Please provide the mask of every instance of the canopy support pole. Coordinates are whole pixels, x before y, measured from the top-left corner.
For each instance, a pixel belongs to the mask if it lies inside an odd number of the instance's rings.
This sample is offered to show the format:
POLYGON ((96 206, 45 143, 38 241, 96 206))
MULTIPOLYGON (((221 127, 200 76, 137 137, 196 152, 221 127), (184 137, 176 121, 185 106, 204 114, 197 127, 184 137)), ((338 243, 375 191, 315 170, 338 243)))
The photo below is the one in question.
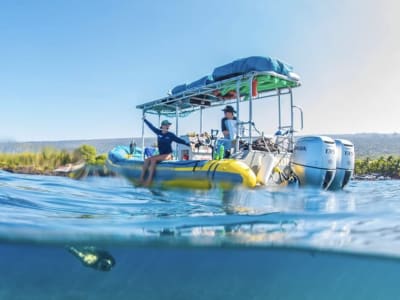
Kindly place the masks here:
POLYGON ((203 131, 203 108, 201 105, 200 110, 200 133, 199 131, 200 135, 203 131))
POLYGON ((248 126, 249 134, 249 150, 251 150, 252 142, 252 132, 253 114, 253 98, 252 100, 253 94, 253 83, 252 85, 253 79, 255 77, 251 76, 249 80, 249 122, 248 126))
POLYGON ((290 150, 293 150, 294 143, 293 142, 294 123, 294 112, 293 95, 292 90, 289 86, 290 98, 290 102, 291 114, 291 118, 290 135, 290 150))
POLYGON ((278 130, 281 130, 282 129, 281 112, 281 91, 279 88, 277 92, 278 98, 278 115, 279 125, 278 130))
POLYGON ((144 160, 145 156, 144 158, 145 155, 144 146, 144 123, 145 111, 143 108, 142 113, 142 155, 144 160))
MULTIPOLYGON (((176 106, 176 117, 175 115, 176 123, 176 131, 175 129, 176 136, 179 136, 179 109, 177 105, 176 106)), ((179 156, 178 151, 178 145, 179 144, 175 143, 175 151, 176 155, 172 155, 174 156, 177 161, 179 156)))
POLYGON ((236 85, 236 109, 237 113, 236 132, 235 142, 234 153, 239 152, 239 140, 241 136, 240 131, 240 124, 239 126, 240 120, 240 80, 237 80, 236 85))
POLYGON ((178 125, 179 127, 179 109, 177 105, 176 108, 176 113, 175 117, 176 121, 176 128, 175 133, 177 137, 178 135, 179 129, 178 125))

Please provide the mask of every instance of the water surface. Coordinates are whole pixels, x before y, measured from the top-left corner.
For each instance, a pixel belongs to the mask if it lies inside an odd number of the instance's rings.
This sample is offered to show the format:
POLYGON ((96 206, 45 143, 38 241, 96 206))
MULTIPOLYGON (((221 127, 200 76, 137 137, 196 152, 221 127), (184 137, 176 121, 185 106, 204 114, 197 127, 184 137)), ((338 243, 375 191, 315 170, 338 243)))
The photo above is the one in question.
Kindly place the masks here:
POLYGON ((336 192, 292 188, 285 190, 266 189, 225 191, 155 190, 134 187, 122 178, 89 178, 79 181, 61 177, 18 175, 0 171, 0 268, 3 279, 0 284, 0 299, 109 299, 113 297, 122 299, 269 299, 395 299, 400 290, 397 286, 400 246, 400 207, 399 186, 397 181, 362 182, 353 181, 344 191, 336 192), (106 251, 115 258, 116 265, 106 273, 87 266, 67 251, 70 246, 84 248, 88 246, 106 251))

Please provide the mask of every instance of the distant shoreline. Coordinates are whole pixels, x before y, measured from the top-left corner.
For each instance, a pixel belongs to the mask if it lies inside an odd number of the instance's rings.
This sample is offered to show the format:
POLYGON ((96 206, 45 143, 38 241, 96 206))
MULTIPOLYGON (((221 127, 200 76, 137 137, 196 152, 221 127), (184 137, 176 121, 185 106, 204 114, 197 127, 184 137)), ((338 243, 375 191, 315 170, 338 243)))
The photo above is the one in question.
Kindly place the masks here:
POLYGON ((117 175, 109 170, 104 166, 92 166, 84 164, 81 168, 75 170, 67 171, 48 170, 44 170, 36 169, 32 167, 22 167, 13 169, 11 168, 0 168, 0 170, 11 173, 15 174, 30 175, 51 176, 68 177, 74 179, 78 179, 89 176, 108 177, 113 177, 117 175))
POLYGON ((97 154, 96 148, 90 145, 85 144, 77 148, 72 151, 60 150, 48 147, 44 148, 39 152, 7 153, 0 153, 0 169, 12 173, 38 175, 62 176, 74 178, 80 178, 86 176, 110 176, 115 175, 107 169, 105 163, 107 158, 107 154, 97 154))
MULTIPOLYGON (((113 139, 90 140, 90 145, 85 144, 88 140, 63 141, 47 142, 0 142, 0 169, 10 172, 24 174, 48 175, 61 176, 69 176, 67 172, 54 172, 58 167, 65 167, 69 164, 77 164, 79 160, 77 157, 73 158, 73 153, 78 149, 87 146, 92 148, 91 158, 84 153, 85 159, 87 166, 86 174, 103 174, 99 176, 108 176, 109 171, 105 169, 105 162, 108 152, 117 145, 129 145, 132 140, 131 138, 113 139), (53 149, 48 153, 46 153, 47 149, 53 149), (95 153, 102 153, 100 156, 95 153)), ((341 138, 348 139, 354 143, 356 159, 355 176, 362 176, 359 180, 378 180, 376 178, 385 178, 400 179, 400 134, 356 134, 354 135, 332 136, 335 138, 341 138)), ((146 137, 145 140, 145 146, 149 146, 155 142, 155 138, 146 137)), ((139 146, 143 143, 141 138, 136 137, 133 140, 139 146)))
MULTIPOLYGON (((95 147, 98 153, 107 153, 117 145, 129 145, 133 139, 140 148, 142 144, 142 137, 135 137, 133 138, 128 138, 76 140, 44 141, 19 142, 13 141, 0 141, 0 153, 11 153, 34 152, 38 152, 44 147, 51 147, 60 150, 64 150, 71 151, 85 144, 89 144, 95 147)), ((396 155, 400 155, 400 134, 396 133, 389 134, 371 133, 359 133, 355 134, 326 134, 333 138, 346 139, 351 141, 355 147, 356 158, 361 158, 365 157, 376 158, 380 156, 396 155)), ((145 137, 144 144, 146 147, 151 145, 157 140, 153 137, 145 137)))

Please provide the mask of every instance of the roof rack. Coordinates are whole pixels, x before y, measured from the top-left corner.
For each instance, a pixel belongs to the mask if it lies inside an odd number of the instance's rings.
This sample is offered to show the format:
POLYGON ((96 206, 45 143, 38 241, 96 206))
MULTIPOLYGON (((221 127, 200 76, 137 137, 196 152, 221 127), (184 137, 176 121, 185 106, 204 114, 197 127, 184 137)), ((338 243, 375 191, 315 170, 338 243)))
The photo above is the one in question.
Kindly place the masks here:
POLYGON ((264 71, 258 72, 254 71, 245 74, 214 82, 198 87, 186 90, 180 93, 174 95, 170 95, 160 99, 152 101, 136 106, 136 108, 141 109, 145 113, 168 116, 176 116, 183 117, 202 108, 206 108, 224 105, 228 103, 248 101, 249 99, 254 100, 266 98, 290 93, 291 88, 297 87, 301 84, 297 76, 290 77, 270 71, 264 71))

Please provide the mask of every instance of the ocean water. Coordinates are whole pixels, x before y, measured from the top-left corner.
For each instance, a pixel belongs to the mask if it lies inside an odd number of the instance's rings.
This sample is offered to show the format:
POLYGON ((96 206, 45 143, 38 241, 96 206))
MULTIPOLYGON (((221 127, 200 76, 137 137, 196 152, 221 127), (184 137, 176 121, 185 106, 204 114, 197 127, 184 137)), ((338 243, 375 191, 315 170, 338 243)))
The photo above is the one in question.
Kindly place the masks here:
POLYGON ((397 181, 380 181, 372 182, 352 181, 344 191, 336 192, 292 188, 285 190, 258 189, 254 190, 237 189, 232 191, 154 190, 134 187, 122 178, 88 178, 78 181, 61 177, 18 175, 0 171, 0 299, 398 299, 400 292, 398 277, 400 269, 400 187, 397 181))

